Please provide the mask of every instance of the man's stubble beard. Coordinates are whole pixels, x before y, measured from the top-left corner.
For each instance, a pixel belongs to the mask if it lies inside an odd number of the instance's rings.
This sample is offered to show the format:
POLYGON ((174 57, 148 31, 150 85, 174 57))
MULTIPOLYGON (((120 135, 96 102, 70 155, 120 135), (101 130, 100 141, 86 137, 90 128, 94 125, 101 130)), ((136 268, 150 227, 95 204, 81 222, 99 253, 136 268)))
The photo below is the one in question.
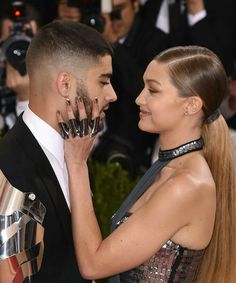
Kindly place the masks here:
MULTIPOLYGON (((92 112, 93 102, 89 96, 89 94, 84 84, 80 82, 79 84, 78 82, 76 93, 77 98, 80 97, 82 98, 84 103, 86 114, 88 119, 88 123, 90 124, 92 120, 92 112)), ((99 127, 99 131, 101 131, 104 127, 104 121, 102 118, 100 121, 99 127)), ((79 120, 80 117, 79 116, 78 109, 76 109, 75 117, 79 120)))
MULTIPOLYGON (((78 86, 77 87, 76 94, 77 98, 81 97, 83 101, 85 108, 86 114, 87 116, 89 124, 90 123, 92 119, 92 101, 89 96, 88 92, 85 86, 80 82, 78 86)), ((81 118, 79 116, 78 109, 76 109, 76 117, 77 119, 81 118)))

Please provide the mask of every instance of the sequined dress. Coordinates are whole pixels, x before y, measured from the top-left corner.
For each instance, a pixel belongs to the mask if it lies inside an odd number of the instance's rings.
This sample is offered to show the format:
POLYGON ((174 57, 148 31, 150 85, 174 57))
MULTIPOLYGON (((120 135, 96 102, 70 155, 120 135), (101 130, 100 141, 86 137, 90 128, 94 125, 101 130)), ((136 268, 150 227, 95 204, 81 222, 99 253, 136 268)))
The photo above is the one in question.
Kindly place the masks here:
MULTIPOLYGON (((195 282, 197 272, 200 266, 205 250, 192 250, 184 247, 169 240, 162 247, 159 251, 143 264, 135 268, 124 273, 120 274, 120 282, 125 283, 190 283, 195 282)), ((120 221, 119 225, 128 219, 131 214, 126 214, 126 216, 120 221)))

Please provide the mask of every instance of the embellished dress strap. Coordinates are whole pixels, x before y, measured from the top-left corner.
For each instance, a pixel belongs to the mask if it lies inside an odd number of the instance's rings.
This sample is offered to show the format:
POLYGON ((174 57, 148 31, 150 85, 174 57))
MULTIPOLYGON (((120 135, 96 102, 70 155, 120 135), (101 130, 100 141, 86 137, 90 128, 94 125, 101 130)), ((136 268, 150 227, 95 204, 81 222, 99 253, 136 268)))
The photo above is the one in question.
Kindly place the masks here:
POLYGON ((166 161, 160 162, 162 161, 157 160, 148 170, 135 187, 122 204, 120 208, 117 211, 112 217, 111 232, 116 228, 118 221, 120 221, 132 206, 134 204, 153 182, 156 177, 160 172, 169 162, 170 161, 166 161))
MULTIPOLYGON (((119 222, 125 215, 132 206, 134 204, 153 182, 156 177, 160 172, 169 162, 170 161, 166 161, 160 162, 162 161, 157 160, 149 169, 138 183, 133 190, 128 196, 123 203, 116 213, 114 214, 112 218, 111 231, 112 231, 116 228, 119 223, 119 222)), ((120 281, 120 275, 116 275, 110 278, 109 279, 109 283, 119 283, 120 281)))

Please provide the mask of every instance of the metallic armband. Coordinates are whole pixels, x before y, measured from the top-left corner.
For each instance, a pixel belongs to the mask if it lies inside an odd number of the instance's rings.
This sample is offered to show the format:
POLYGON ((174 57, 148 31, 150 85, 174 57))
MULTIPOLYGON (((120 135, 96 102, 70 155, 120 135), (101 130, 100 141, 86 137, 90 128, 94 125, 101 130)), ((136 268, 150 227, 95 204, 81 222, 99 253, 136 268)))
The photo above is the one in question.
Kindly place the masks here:
POLYGON ((38 272, 41 266, 44 247, 43 241, 44 231, 42 224, 46 211, 45 207, 33 193, 24 193, 12 186, 0 170, 0 283, 22 283, 26 277, 30 278, 34 274, 38 272))

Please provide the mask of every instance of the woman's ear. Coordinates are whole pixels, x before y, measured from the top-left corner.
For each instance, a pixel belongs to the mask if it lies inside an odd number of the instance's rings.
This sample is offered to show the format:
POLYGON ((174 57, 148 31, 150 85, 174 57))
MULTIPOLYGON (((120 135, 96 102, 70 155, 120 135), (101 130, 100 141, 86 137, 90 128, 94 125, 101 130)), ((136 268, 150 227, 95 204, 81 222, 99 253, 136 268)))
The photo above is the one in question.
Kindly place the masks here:
POLYGON ((71 77, 69 73, 65 72, 60 72, 58 75, 56 83, 59 94, 65 98, 68 98, 70 92, 71 84, 71 77))
POLYGON ((185 103, 184 110, 185 108, 185 113, 188 113, 188 115, 193 115, 197 113, 202 109, 203 103, 200 97, 196 96, 194 96, 187 98, 187 99, 185 103))

